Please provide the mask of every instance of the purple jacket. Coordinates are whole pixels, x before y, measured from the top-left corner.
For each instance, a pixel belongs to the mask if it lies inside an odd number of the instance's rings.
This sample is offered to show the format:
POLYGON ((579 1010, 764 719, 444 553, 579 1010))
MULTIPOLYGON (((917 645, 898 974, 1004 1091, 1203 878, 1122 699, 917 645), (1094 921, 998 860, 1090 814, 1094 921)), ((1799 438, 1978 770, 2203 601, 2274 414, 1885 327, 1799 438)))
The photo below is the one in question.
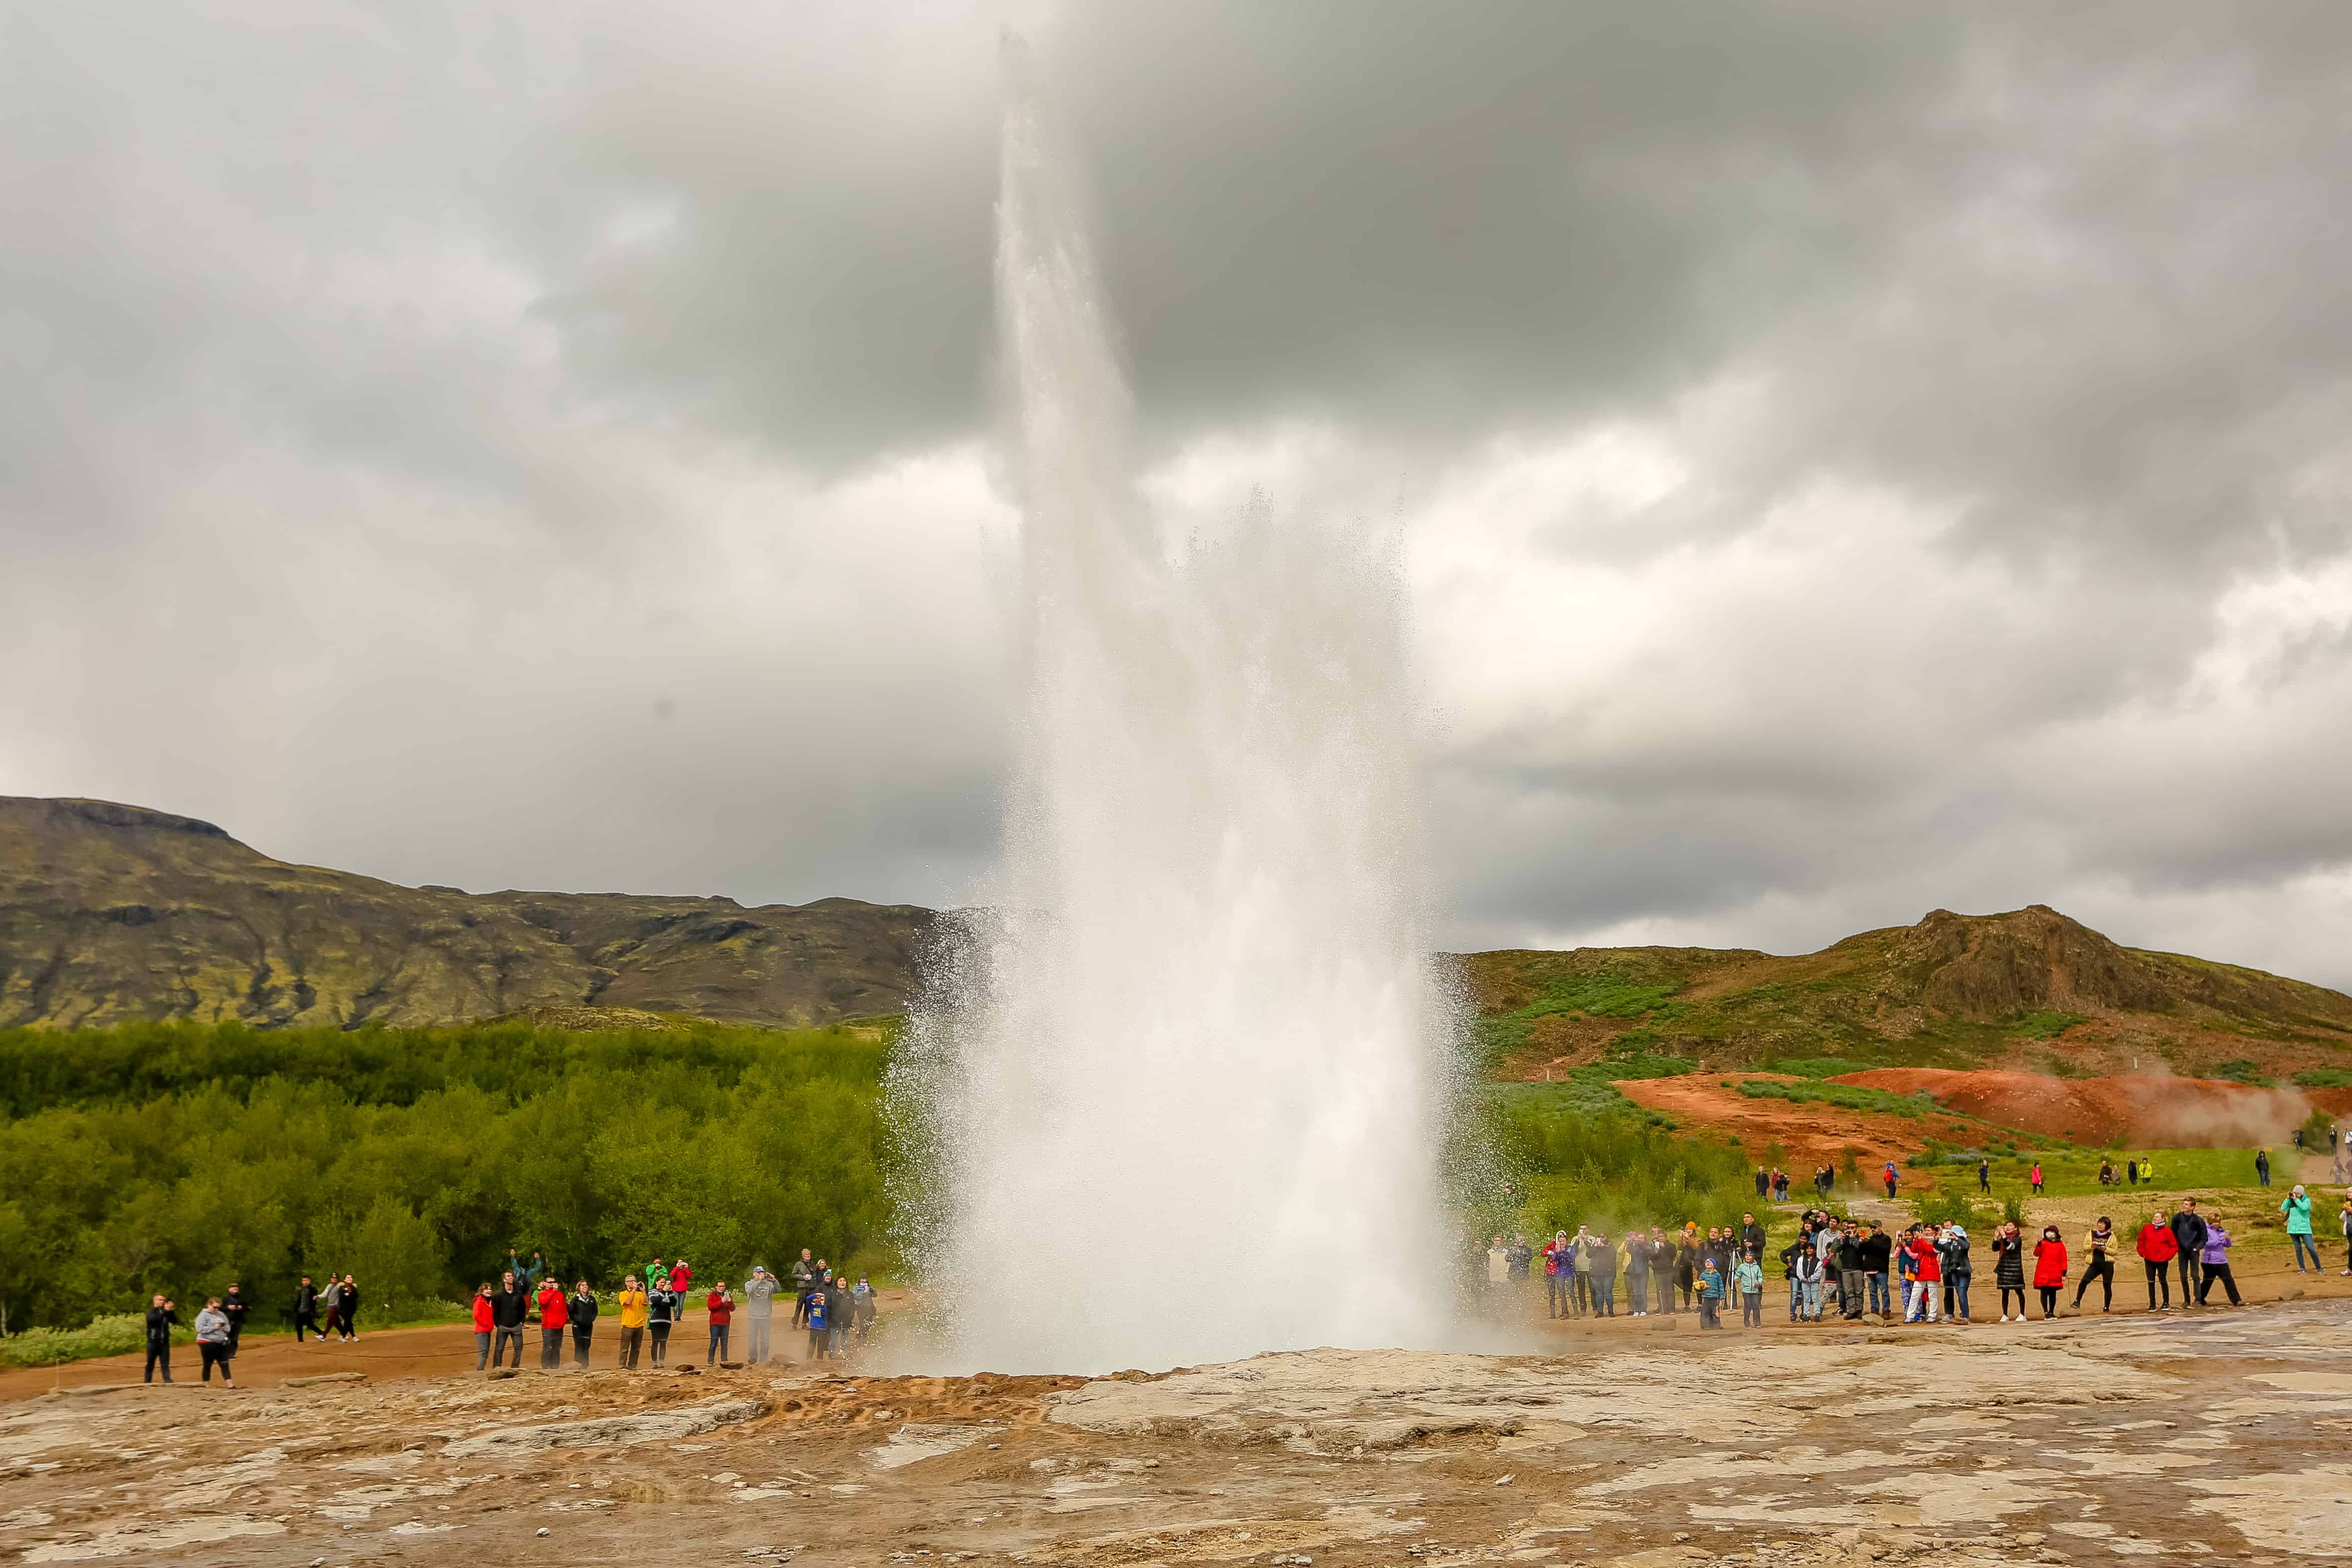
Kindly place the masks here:
POLYGON ((2201 1262, 2208 1266, 2227 1264, 2227 1249, 2232 1241, 2224 1228, 2217 1222, 2209 1221, 2206 1239, 2202 1249, 2201 1262))

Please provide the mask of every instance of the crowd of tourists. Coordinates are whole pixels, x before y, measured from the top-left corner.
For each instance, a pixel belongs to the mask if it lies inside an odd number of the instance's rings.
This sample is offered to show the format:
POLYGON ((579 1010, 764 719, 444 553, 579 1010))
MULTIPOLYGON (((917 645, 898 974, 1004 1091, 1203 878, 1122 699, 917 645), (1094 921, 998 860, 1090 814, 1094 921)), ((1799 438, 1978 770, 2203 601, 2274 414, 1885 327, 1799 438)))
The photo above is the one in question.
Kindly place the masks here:
MULTIPOLYGON (((551 1371, 562 1366, 568 1339, 572 1366, 589 1366, 599 1319, 614 1317, 614 1364, 625 1368, 667 1366, 671 1336, 693 1305, 694 1272, 687 1260, 654 1259, 642 1273, 626 1274, 608 1304, 583 1277, 566 1289, 538 1251, 527 1262, 511 1250, 497 1281, 479 1284, 470 1306, 479 1371, 509 1364, 521 1368, 528 1332, 539 1331, 539 1367, 551 1371)), ((739 1295, 724 1279, 709 1282, 700 1293, 709 1333, 704 1364, 732 1365, 770 1362, 777 1297, 790 1299, 789 1329, 807 1332, 805 1360, 836 1359, 870 1334, 877 1317, 877 1293, 867 1275, 837 1272, 805 1248, 782 1278, 755 1263, 739 1295)), ((302 1275, 289 1314, 298 1344, 356 1341, 361 1292, 354 1275, 329 1273, 322 1287, 302 1275)), ((207 1298, 192 1322, 205 1384, 217 1369, 226 1386, 235 1387, 233 1366, 250 1305, 236 1281, 220 1296, 207 1298)), ((156 1293, 145 1316, 145 1382, 173 1382, 173 1333, 183 1325, 177 1302, 165 1293, 156 1293)))
MULTIPOLYGON (((757 1364, 771 1361, 777 1297, 790 1297, 790 1329, 807 1331, 805 1360, 836 1359, 869 1333, 877 1315, 877 1292, 864 1273, 852 1281, 804 1249, 782 1279, 755 1262, 739 1295, 724 1279, 711 1281, 701 1292, 708 1335, 704 1364, 757 1364), (739 1346, 734 1335, 739 1315, 745 1333, 739 1346)), ((541 1338, 539 1366, 545 1371, 562 1367, 567 1336, 574 1366, 591 1365, 596 1323, 605 1310, 589 1281, 582 1278, 567 1292, 560 1281, 511 1260, 498 1283, 481 1282, 472 1306, 478 1370, 505 1366, 510 1345, 513 1367, 521 1368, 526 1333, 535 1324, 541 1338)), ((625 1369, 667 1366, 671 1337, 692 1303, 696 1282, 689 1260, 656 1258, 642 1272, 625 1274, 614 1301, 615 1333, 614 1364, 625 1369)))
MULTIPOLYGON (((1737 1226, 1637 1228, 1618 1239, 1591 1226, 1559 1231, 1538 1249, 1524 1238, 1494 1237, 1487 1252, 1488 1281, 1498 1289, 1541 1277, 1550 1319, 1616 1317, 1622 1299, 1626 1317, 1696 1312, 1701 1330, 1720 1329, 1724 1312, 1737 1306, 1744 1327, 1761 1327, 1769 1270, 1785 1284, 1790 1323, 1874 1318, 1909 1322, 1973 1322, 1971 1294, 1979 1268, 1990 1270, 2001 1323, 2057 1317, 2067 1284, 2077 1311, 2095 1285, 2101 1312, 2113 1312, 2117 1260, 2135 1255, 2142 1265, 2147 1311, 2159 1312, 2179 1309, 2209 1306, 2217 1289, 2232 1307, 2243 1302, 2230 1261, 2235 1239, 2218 1218, 2200 1212, 2196 1198, 2186 1197, 2126 1234, 2103 1215, 2071 1247, 2060 1225, 2044 1224, 2034 1236, 2016 1222, 2002 1222, 1979 1241, 1957 1221, 1913 1223, 1895 1230, 1810 1207, 1800 1218, 1798 1235, 1776 1251, 1769 1248, 1766 1228, 1751 1211, 1737 1226)), ((2298 1185, 2281 1205, 2298 1270, 2326 1270, 2313 1236, 2310 1195, 2298 1185)), ((2346 1196, 2339 1219, 2347 1249, 2345 1273, 2352 1276, 2352 1195, 2346 1196)))

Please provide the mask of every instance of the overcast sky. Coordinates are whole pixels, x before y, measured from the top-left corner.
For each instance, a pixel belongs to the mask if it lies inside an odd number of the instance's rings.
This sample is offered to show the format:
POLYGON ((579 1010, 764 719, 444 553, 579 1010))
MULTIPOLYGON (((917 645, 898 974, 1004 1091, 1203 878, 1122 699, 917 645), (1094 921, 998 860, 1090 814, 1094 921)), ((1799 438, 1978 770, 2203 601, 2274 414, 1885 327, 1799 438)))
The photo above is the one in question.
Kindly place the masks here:
POLYGON ((0 11, 0 793, 98 795, 207 817, 268 853, 411 882, 953 903, 986 883, 1007 756, 1007 610, 1018 528, 992 440, 990 285, 1000 26, 1027 30, 1096 168, 1106 264, 1149 434, 1150 487, 1175 517, 1266 490, 1277 508, 1402 525, 1433 733, 1439 940, 1451 946, 1678 941, 1797 951, 1926 913, 2051 904, 2120 937, 2352 985, 2352 6, 1401 4, 1345 0, 1068 6, 79 2, 0 11))

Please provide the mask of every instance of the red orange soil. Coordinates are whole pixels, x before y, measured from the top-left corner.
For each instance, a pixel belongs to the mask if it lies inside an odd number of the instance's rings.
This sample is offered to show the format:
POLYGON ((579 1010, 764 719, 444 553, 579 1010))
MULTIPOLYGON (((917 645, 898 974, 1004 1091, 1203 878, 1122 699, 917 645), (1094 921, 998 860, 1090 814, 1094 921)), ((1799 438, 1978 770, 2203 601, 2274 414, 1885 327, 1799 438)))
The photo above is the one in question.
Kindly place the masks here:
POLYGON ((1926 1091, 1939 1105, 2006 1126, 2094 1146, 2112 1142, 2144 1147, 2222 1147, 2281 1142, 2309 1114, 2311 1103, 2302 1092, 2151 1073, 2071 1080, 2015 1071, 1889 1068, 1846 1074, 1833 1082, 1905 1093, 1926 1091))
MULTIPOLYGON (((1842 1164, 1848 1149, 1866 1171, 1891 1158, 1900 1164, 1929 1136, 1965 1141, 1970 1134, 1969 1124, 1934 1117, 1911 1118, 1825 1104, 1744 1096, 1735 1087, 1741 1081, 1774 1074, 1707 1074, 1619 1082, 1614 1087, 1640 1106, 1671 1115, 1680 1124, 1738 1138, 1756 1163, 1767 1163, 1769 1146, 1777 1143, 1784 1152, 1778 1161, 1801 1192, 1813 1168, 1842 1164)), ((1936 1185, 1927 1172, 1904 1172, 1905 1189, 1932 1188, 1936 1185)))

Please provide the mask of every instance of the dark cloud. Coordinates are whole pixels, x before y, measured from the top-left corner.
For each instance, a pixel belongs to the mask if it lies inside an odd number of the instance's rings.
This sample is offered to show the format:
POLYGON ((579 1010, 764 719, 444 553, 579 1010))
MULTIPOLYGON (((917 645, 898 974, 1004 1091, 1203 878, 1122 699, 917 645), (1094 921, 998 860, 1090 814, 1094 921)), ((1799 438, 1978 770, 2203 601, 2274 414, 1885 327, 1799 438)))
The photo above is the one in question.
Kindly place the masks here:
POLYGON ((989 481, 989 293, 999 25, 1028 26, 1096 170, 1104 255, 1162 485, 1213 507, 1259 481, 1297 505, 1402 519, 1442 743, 1436 798, 1449 942, 1643 935, 1800 946, 1944 905, 2058 903, 2145 939, 2351 981, 2337 937, 2352 910, 2352 223, 2351 12, 2334 6, 1427 5, 1366 2, 732 9, 615 4, 381 8, 247 2, 175 11, 102 3, 16 13, 0 28, 0 789, 114 794, 223 819, 268 850, 415 880, 955 899, 990 862, 1003 758, 1002 502, 989 481))

